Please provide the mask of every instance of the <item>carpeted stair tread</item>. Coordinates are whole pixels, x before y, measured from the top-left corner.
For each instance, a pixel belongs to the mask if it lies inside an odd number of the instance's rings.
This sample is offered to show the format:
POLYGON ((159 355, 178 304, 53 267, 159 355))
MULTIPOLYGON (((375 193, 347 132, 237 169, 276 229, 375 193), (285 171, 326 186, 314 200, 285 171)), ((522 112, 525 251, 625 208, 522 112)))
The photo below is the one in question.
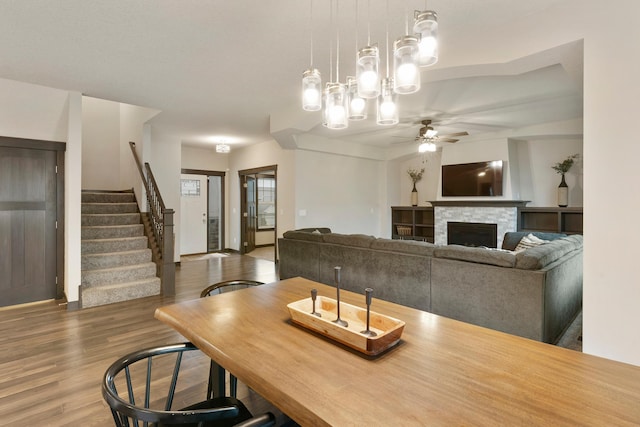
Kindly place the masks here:
POLYGON ((88 254, 107 253, 128 251, 133 250, 144 249, 148 247, 148 240, 146 236, 140 236, 136 237, 132 237, 108 239, 83 239, 81 242, 81 255, 88 254))
POLYGON ((128 203, 136 201, 134 193, 130 191, 120 192, 103 192, 87 190, 83 190, 81 197, 82 203, 128 203))
POLYGON ((152 258, 151 249, 146 248, 137 250, 90 254, 85 254, 81 256, 81 267, 82 271, 96 270, 121 266, 140 264, 151 262, 152 258))
POLYGON ((126 224, 124 225, 98 226, 83 226, 81 229, 81 238, 85 240, 98 239, 120 238, 125 237, 135 237, 144 235, 144 224, 126 224))
POLYGON ((81 219, 81 225, 85 226, 124 225, 137 224, 141 223, 140 213, 122 213, 120 214, 82 214, 81 219))
POLYGON ((133 202, 133 203, 130 202, 126 203, 81 203, 81 214, 98 214, 121 213, 138 213, 138 208, 137 203, 133 202))
POLYGON ((159 278, 155 277, 149 279, 113 284, 108 284, 91 287, 83 287, 82 292, 82 304, 83 308, 91 307, 108 304, 156 295, 160 294, 161 287, 159 278))
POLYGON ((84 287, 102 286, 108 284, 127 282, 137 281, 149 278, 155 277, 156 273, 156 264, 149 262, 147 263, 116 267, 101 269, 83 271, 81 281, 81 285, 84 287))

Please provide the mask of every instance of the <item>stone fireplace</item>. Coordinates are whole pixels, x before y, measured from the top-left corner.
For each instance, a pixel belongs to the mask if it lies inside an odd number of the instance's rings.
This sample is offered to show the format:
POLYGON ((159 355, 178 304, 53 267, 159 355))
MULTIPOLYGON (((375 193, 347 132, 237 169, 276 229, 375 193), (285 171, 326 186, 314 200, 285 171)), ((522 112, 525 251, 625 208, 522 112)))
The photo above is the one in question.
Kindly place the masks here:
POLYGON ((449 243, 448 228, 448 223, 458 223, 489 224, 496 227, 496 238, 495 247, 501 248, 503 237, 506 232, 517 231, 517 209, 526 205, 527 201, 502 200, 490 201, 471 201, 460 200, 458 201, 433 201, 435 222, 434 227, 434 243, 440 245, 445 245, 449 243))

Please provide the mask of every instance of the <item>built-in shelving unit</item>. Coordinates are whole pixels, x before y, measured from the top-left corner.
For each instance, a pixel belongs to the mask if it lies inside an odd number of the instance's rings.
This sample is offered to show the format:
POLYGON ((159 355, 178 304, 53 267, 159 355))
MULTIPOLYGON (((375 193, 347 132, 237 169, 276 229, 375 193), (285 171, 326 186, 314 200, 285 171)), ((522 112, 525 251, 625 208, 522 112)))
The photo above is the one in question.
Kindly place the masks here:
POLYGON ((391 207, 392 213, 392 228, 391 233, 393 239, 404 239, 425 241, 434 243, 434 212, 433 207, 391 207))
POLYGON ((583 234, 583 207, 560 208, 550 207, 523 207, 518 209, 518 231, 525 231, 556 232, 570 234, 583 234))

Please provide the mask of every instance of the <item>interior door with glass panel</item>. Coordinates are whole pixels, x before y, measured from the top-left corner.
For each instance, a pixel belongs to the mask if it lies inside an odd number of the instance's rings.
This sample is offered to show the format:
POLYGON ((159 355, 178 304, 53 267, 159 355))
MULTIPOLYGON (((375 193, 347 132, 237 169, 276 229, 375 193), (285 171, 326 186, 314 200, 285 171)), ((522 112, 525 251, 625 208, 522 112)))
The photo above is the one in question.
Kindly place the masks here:
POLYGON ((208 234, 208 252, 218 251, 223 249, 224 241, 223 243, 224 235, 222 226, 223 224, 223 176, 218 175, 214 176, 208 176, 208 234))
POLYGON ((181 255, 201 253, 206 253, 208 248, 208 241, 207 188, 208 180, 206 175, 181 174, 181 198, 180 241, 180 251, 181 255))
POLYGON ((255 248, 255 238, 257 221, 256 198, 256 180, 255 176, 247 175, 245 177, 246 199, 246 210, 243 215, 245 216, 246 224, 246 232, 244 238, 244 253, 252 252, 255 248))

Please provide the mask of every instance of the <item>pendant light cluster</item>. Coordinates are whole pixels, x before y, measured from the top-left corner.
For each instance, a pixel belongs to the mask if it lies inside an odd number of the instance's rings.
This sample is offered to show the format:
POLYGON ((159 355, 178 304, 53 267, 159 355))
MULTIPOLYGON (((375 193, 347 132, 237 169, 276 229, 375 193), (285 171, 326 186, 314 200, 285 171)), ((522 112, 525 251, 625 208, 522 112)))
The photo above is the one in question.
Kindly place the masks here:
MULTIPOLYGON (((389 57, 389 35, 388 22, 386 29, 386 77, 381 77, 380 66, 380 56, 378 46, 371 43, 370 18, 368 25, 367 46, 357 49, 358 0, 356 0, 356 77, 346 77, 346 85, 339 82, 339 27, 335 24, 336 63, 335 82, 333 76, 332 51, 330 55, 330 80, 322 90, 321 74, 313 65, 313 35, 310 44, 311 57, 310 66, 303 74, 302 85, 302 105, 304 110, 309 111, 322 110, 323 124, 330 129, 343 129, 347 127, 350 120, 362 120, 367 118, 367 99, 377 99, 377 125, 390 125, 397 124, 399 120, 397 101, 397 95, 414 93, 420 90, 420 67, 430 66, 438 61, 438 25, 436 12, 428 10, 414 12, 413 34, 409 34, 408 17, 405 9, 405 34, 393 42, 393 74, 390 76, 389 57)), ((312 34, 313 0, 310 0, 311 4, 310 13, 309 28, 312 34)), ((334 0, 331 0, 331 24, 334 24, 334 0)), ((387 0, 387 16, 389 16, 389 5, 387 0)), ((335 0, 337 13, 338 0, 335 0)), ((368 13, 371 7, 368 3, 368 13)), ((331 46, 333 52, 333 40, 331 46)))

